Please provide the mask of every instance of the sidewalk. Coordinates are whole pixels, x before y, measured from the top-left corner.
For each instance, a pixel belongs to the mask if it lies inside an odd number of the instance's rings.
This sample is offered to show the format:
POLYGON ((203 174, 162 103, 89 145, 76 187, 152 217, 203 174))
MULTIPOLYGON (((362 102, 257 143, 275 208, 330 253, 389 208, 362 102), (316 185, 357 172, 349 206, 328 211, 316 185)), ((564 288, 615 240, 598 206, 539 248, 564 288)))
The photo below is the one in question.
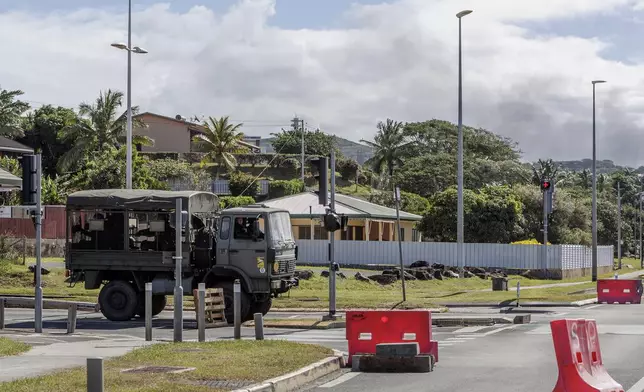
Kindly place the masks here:
MULTIPOLYGON (((35 346, 29 351, 21 355, 6 357, 0 357, 0 382, 6 382, 18 379, 38 376, 57 371, 80 366, 85 366, 87 357, 101 357, 105 359, 118 356, 124 355, 136 348, 155 343, 129 337, 124 338, 102 339, 54 343, 47 345, 35 346)), ((61 337, 65 335, 42 334, 42 338, 51 338, 61 337)), ((8 334, 0 334, 8 337, 8 334)))

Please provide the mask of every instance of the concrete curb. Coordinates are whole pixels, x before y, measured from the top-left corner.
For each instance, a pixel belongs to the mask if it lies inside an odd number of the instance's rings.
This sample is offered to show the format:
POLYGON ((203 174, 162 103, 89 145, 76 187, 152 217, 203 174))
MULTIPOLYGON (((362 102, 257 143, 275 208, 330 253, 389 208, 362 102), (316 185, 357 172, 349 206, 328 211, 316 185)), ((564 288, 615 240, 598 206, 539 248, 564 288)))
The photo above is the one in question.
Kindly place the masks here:
MULTIPOLYGON (((272 308, 270 313, 307 313, 311 312, 318 313, 328 313, 330 309, 326 308, 272 308)), ((372 311, 377 310, 382 311, 386 311, 393 310, 390 308, 356 308, 354 309, 337 309, 337 313, 344 313, 347 311, 372 311)), ((407 309, 410 310, 428 310, 434 313, 443 313, 449 310, 445 307, 440 308, 419 308, 407 309)))
MULTIPOLYGON (((596 298, 592 299, 583 300, 572 302, 526 302, 520 301, 520 307, 578 307, 598 302, 596 298)), ((512 304, 516 301, 512 301, 511 303, 497 303, 493 302, 481 303, 456 303, 442 304, 448 308, 484 307, 501 308, 516 307, 512 304)))
MULTIPOLYGON (((310 325, 306 326, 302 325, 282 325, 278 323, 271 323, 268 319, 264 321, 264 327, 267 328, 290 329, 311 330, 320 330, 337 329, 346 328, 346 321, 340 321, 334 322, 324 326, 314 325, 310 325)), ((246 324, 242 324, 243 326, 248 327, 255 327, 253 322, 246 324)))
POLYGON ((346 366, 343 354, 334 349, 334 355, 325 359, 292 372, 251 386, 246 388, 237 389, 231 392, 286 392, 294 390, 319 378, 341 369, 346 366))
POLYGON ((513 318, 505 317, 442 317, 440 318, 432 318, 432 325, 440 327, 467 326, 491 326, 497 324, 511 324, 514 322, 513 318))

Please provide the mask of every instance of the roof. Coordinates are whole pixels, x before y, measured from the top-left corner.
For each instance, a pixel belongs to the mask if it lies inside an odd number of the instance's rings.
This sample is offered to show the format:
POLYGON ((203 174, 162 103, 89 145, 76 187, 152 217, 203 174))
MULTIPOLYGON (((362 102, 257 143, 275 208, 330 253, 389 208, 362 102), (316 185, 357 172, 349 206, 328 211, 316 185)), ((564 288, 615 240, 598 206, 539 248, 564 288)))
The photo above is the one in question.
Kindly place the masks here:
POLYGON ((269 206, 264 204, 260 205, 236 207, 229 208, 224 211, 235 214, 237 213, 244 214, 249 214, 254 212, 260 209, 265 212, 269 213, 276 212, 287 212, 288 210, 281 208, 273 208, 269 206))
MULTIPOLYGON (((391 208, 368 202, 364 200, 349 196, 335 193, 335 209, 337 214, 346 215, 351 218, 364 218, 390 220, 396 220, 396 210, 391 208)), ((317 192, 306 192, 271 200, 265 201, 264 204, 270 207, 288 210, 292 218, 313 218, 326 213, 326 207, 319 204, 319 200, 317 192)), ((423 218, 421 216, 400 211, 400 219, 407 221, 419 221, 423 218)))
POLYGON ((25 153, 30 154, 34 152, 33 148, 26 146, 14 140, 4 137, 0 136, 0 151, 8 152, 25 153))
POLYGON ((0 189, 4 190, 13 189, 22 189, 22 179, 14 175, 7 171, 0 169, 0 189))
POLYGON ((100 190, 88 190, 76 192, 67 196, 67 207, 80 207, 85 208, 89 207, 100 208, 137 208, 145 210, 150 209, 174 209, 176 205, 176 199, 181 198, 183 207, 189 206, 191 212, 213 212, 219 209, 218 197, 214 194, 209 192, 189 191, 173 191, 151 190, 127 189, 104 189, 100 190))

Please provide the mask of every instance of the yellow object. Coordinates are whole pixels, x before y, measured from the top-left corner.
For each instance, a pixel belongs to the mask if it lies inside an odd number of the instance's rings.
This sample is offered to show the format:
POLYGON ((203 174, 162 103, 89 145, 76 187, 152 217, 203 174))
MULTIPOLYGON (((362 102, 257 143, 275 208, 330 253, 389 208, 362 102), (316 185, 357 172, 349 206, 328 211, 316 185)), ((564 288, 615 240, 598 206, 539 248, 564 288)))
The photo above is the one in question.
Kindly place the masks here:
MULTIPOLYGON (((528 240, 523 240, 510 243, 513 245, 542 245, 540 242, 535 239, 526 239, 528 240)), ((552 245, 549 241, 548 244, 548 245, 552 245)))

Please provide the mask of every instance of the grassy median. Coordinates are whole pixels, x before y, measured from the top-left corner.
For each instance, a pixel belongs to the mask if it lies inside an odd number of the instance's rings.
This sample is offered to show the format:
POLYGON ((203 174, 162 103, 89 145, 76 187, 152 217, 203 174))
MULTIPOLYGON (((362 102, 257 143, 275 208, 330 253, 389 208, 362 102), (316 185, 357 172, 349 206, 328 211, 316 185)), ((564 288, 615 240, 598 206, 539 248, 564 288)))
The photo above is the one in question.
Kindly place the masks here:
MULTIPOLYGON (((239 341, 222 341, 202 343, 158 344, 139 349, 123 356, 105 362, 105 390, 112 392, 163 392, 167 391, 180 392, 214 392, 230 390, 236 387, 220 388, 204 385, 208 381, 212 386, 218 381, 238 382, 239 387, 245 386, 288 373, 323 359, 332 355, 332 350, 320 346, 275 340, 257 341, 243 340, 239 341), (196 369, 175 374, 142 372, 130 373, 122 371, 145 366, 173 366, 196 369)), ((49 375, 0 384, 0 389, 4 392, 67 392, 86 391, 86 369, 78 368, 49 375)))
POLYGON ((7 356, 17 355, 24 352, 28 351, 31 347, 25 343, 19 342, 6 338, 0 337, 0 357, 7 356))

